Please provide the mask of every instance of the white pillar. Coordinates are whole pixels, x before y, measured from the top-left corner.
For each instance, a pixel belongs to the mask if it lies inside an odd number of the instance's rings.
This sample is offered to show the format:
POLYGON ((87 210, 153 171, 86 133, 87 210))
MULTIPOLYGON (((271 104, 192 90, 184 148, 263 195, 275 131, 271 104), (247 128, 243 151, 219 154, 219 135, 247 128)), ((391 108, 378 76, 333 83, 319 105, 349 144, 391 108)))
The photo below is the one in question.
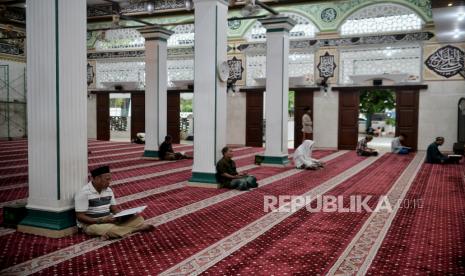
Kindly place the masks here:
POLYGON ((220 65, 227 61, 227 23, 228 1, 222 0, 194 0, 195 10, 195 68, 193 105, 194 123, 194 155, 193 174, 189 181, 191 186, 217 187, 216 175, 216 163, 221 157, 221 150, 226 144, 226 82, 221 81, 218 69, 220 65))
POLYGON ((145 37, 145 129, 145 146, 144 157, 153 158, 158 158, 158 151, 159 145, 164 139, 167 133, 167 40, 173 32, 163 28, 150 26, 138 30, 145 37))
POLYGON ((22 231, 53 236, 61 236, 72 231, 75 222, 74 215, 74 195, 87 181, 87 121, 86 44, 86 0, 27 0, 27 92, 28 138, 29 196, 27 205, 28 215, 20 224, 18 229, 22 231))
POLYGON ((288 163, 288 92, 289 88, 288 67, 289 45, 289 32, 295 24, 293 20, 287 17, 272 17, 259 20, 267 30, 267 55, 265 111, 266 124, 265 143, 266 147, 264 156, 259 156, 261 163, 282 165, 288 163))

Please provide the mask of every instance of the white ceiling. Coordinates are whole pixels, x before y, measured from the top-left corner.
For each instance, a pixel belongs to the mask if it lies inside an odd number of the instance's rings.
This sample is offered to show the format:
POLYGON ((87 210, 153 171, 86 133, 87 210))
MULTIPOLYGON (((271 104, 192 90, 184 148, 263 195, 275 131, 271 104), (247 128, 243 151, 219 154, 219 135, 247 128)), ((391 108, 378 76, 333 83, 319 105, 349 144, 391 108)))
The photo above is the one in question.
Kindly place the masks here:
POLYGON ((436 33, 437 39, 441 42, 461 42, 465 41, 465 6, 458 6, 454 7, 439 8, 433 9, 433 17, 436 29, 436 33))

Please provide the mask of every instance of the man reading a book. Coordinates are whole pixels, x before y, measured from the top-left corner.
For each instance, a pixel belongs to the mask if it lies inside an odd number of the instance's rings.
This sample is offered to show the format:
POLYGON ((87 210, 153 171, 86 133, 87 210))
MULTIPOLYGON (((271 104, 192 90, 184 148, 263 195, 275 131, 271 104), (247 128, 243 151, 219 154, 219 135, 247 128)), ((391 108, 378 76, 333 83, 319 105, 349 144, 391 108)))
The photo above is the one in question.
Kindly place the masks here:
POLYGON ((378 155, 378 151, 367 146, 368 143, 373 140, 373 136, 371 135, 366 135, 366 137, 359 141, 358 141, 356 149, 357 154, 360 156, 376 156, 378 155))
POLYGON ((134 232, 141 231, 149 231, 154 228, 152 225, 144 223, 143 217, 139 215, 130 215, 117 218, 112 217, 120 211, 116 205, 114 194, 109 186, 111 181, 111 174, 108 166, 104 166, 91 170, 92 180, 79 191, 75 196, 75 209, 78 227, 82 228, 85 233, 92 236, 100 236, 104 239, 119 238, 126 236, 134 232))
POLYGON ((407 147, 406 148, 403 144, 404 140, 408 137, 406 135, 401 133, 398 137, 394 138, 391 142, 391 152, 399 154, 408 154, 411 148, 407 147))
POLYGON ((258 187, 257 179, 253 176, 249 175, 246 173, 238 173, 236 167, 235 162, 232 160, 233 154, 232 150, 225 146, 222 150, 223 158, 218 161, 216 167, 217 172, 216 176, 218 181, 221 183, 221 187, 226 188, 242 190, 243 191, 258 187))
POLYGON ((174 152, 173 148, 172 147, 172 137, 168 134, 165 138, 164 142, 159 146, 159 156, 161 160, 173 160, 188 159, 192 159, 192 157, 185 155, 182 153, 178 152, 174 152))
POLYGON ((447 164, 459 162, 457 161, 461 159, 450 158, 450 157, 445 155, 440 152, 438 147, 444 144, 445 139, 443 138, 445 137, 437 137, 433 143, 428 146, 427 150, 426 163, 437 164, 447 164))

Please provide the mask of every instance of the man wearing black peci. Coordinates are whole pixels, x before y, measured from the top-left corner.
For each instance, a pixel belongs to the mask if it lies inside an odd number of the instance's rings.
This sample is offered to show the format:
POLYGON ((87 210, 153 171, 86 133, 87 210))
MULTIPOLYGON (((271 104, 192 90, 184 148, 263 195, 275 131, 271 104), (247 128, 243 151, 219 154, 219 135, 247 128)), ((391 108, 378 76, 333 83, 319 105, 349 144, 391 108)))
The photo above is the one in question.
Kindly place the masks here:
POLYGON ((120 212, 116 204, 115 198, 112 190, 109 186, 111 181, 111 174, 108 166, 102 166, 91 171, 92 179, 87 185, 83 186, 81 190, 75 195, 75 209, 78 227, 82 228, 85 233, 92 236, 99 236, 103 239, 120 238, 138 231, 149 231, 154 228, 152 225, 144 223, 143 217, 139 215, 133 215, 116 218, 112 216, 120 212))

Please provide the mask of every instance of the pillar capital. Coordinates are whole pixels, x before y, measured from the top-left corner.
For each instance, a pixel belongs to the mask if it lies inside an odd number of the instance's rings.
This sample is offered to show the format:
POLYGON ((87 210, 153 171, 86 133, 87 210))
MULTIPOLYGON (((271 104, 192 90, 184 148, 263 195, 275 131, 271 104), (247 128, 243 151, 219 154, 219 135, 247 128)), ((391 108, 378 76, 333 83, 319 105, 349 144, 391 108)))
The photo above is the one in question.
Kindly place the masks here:
POLYGON ((257 20, 262 24, 263 27, 267 29, 267 32, 289 32, 296 24, 295 20, 294 20, 289 17, 282 16, 278 17, 269 17, 257 20))
POLYGON ((193 0, 194 4, 195 7, 195 4, 200 3, 210 3, 214 4, 218 3, 225 4, 227 6, 229 6, 229 1, 227 0, 193 0))
POLYGON ((161 40, 166 41, 174 32, 164 28, 157 26, 149 26, 138 29, 138 30, 145 39, 146 41, 149 40, 161 40))

